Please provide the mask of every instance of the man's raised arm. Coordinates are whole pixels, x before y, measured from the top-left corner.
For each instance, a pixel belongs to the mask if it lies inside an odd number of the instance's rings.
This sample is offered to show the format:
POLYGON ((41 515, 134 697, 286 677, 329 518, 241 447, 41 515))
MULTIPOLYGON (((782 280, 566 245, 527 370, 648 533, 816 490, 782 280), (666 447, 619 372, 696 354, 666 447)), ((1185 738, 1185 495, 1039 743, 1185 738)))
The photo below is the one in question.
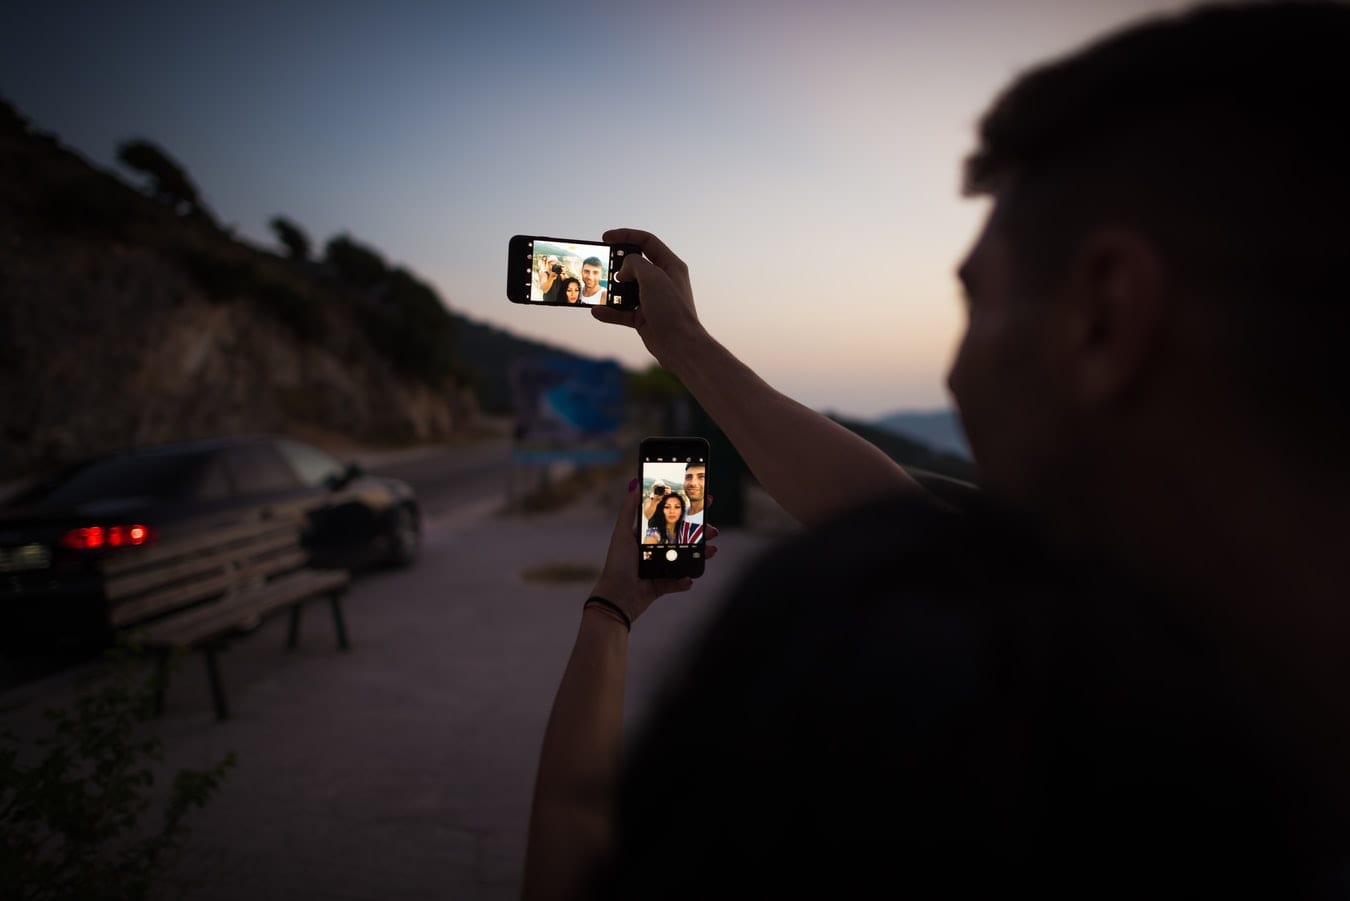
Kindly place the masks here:
POLYGON ((646 258, 631 254, 615 278, 639 283, 640 307, 634 312, 599 307, 591 312, 602 321, 634 327, 653 356, 679 379, 732 441, 757 479, 785 510, 804 525, 817 525, 850 508, 882 496, 906 492, 928 493, 886 454, 851 431, 775 390, 709 335, 698 320, 687 266, 660 240, 645 231, 621 229, 605 232, 604 242, 640 245, 646 258))

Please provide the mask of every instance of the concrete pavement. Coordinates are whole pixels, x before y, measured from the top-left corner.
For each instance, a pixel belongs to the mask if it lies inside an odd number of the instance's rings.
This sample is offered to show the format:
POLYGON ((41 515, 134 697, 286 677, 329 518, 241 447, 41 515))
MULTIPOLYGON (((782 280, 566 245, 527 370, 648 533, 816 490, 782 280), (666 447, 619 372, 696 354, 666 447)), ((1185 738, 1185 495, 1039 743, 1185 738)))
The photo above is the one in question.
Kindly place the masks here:
MULTIPOLYGON (((529 802, 542 732, 591 582, 545 584, 522 580, 525 568, 546 563, 601 563, 622 486, 557 513, 528 517, 499 515, 485 508, 428 522, 424 558, 414 569, 370 574, 356 581, 345 606, 352 651, 336 651, 332 624, 322 604, 307 610, 299 650, 285 652, 285 618, 271 620, 221 658, 234 718, 215 723, 200 657, 191 654, 173 683, 159 728, 166 747, 164 775, 179 767, 204 767, 232 750, 240 758, 219 796, 192 818, 192 845, 175 873, 188 897, 202 899, 505 899, 518 897, 529 802)), ((718 558, 692 593, 664 598, 637 624, 632 637, 627 719, 630 728, 642 717, 664 672, 715 606, 723 590, 770 542, 763 534, 724 532, 718 558)), ((59 680, 34 689, 46 705, 63 691, 59 680)))

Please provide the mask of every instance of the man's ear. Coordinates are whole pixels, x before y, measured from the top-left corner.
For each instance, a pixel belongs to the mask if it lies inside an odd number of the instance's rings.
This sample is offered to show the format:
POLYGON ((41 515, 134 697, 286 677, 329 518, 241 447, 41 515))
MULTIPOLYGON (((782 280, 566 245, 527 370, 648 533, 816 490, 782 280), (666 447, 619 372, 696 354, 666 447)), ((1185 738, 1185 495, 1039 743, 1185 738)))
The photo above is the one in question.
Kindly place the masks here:
POLYGON ((1081 241, 1071 260, 1064 283, 1063 328, 1058 332, 1062 342, 1060 358, 1067 367, 1068 394, 1087 409, 1113 404, 1128 394, 1144 375, 1161 338, 1164 315, 1165 267, 1156 245, 1134 231, 1119 227, 1105 227, 1095 230, 1081 241))

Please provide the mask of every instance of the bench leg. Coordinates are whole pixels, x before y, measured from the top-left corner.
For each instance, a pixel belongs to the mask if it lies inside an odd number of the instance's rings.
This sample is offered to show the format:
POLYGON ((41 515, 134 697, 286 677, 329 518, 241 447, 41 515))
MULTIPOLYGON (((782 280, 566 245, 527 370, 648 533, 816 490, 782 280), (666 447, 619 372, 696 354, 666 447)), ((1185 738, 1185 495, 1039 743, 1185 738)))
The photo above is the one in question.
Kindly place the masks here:
POLYGON ((229 718, 229 711, 220 674, 217 656, 218 648, 214 646, 209 646, 203 649, 205 656, 211 692, 217 720, 225 720, 229 718))
POLYGON ((330 597, 330 604, 338 639, 338 646, 340 650, 350 650, 344 619, 340 604, 342 592, 334 592, 330 597))
POLYGON ((294 649, 297 645, 302 606, 300 603, 295 603, 290 610, 290 614, 287 645, 287 649, 294 649))

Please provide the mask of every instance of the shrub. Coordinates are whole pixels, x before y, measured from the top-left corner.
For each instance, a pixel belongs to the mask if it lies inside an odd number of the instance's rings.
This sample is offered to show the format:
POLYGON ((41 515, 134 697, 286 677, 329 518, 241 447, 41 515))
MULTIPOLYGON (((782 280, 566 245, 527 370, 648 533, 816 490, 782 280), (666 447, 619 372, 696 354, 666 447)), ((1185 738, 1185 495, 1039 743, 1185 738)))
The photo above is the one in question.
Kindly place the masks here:
POLYGON ((260 271, 258 266, 246 260, 224 258, 203 250, 189 249, 182 252, 181 259, 195 281, 210 301, 217 302, 248 300, 289 328, 297 338, 316 344, 328 336, 322 301, 314 295, 298 289, 288 282, 260 271))
POLYGON ((145 733, 144 725, 153 718, 156 697, 167 675, 146 675, 129 648, 116 650, 110 675, 98 684, 85 687, 70 707, 45 711, 51 734, 37 742, 38 754, 24 754, 16 736, 0 734, 0 881, 7 899, 30 901, 145 899, 161 882, 188 835, 188 814, 203 807, 218 790, 236 759, 232 753, 206 770, 178 770, 157 826, 147 826, 143 820, 153 805, 147 796, 155 781, 152 765, 162 761, 162 741, 145 733))

